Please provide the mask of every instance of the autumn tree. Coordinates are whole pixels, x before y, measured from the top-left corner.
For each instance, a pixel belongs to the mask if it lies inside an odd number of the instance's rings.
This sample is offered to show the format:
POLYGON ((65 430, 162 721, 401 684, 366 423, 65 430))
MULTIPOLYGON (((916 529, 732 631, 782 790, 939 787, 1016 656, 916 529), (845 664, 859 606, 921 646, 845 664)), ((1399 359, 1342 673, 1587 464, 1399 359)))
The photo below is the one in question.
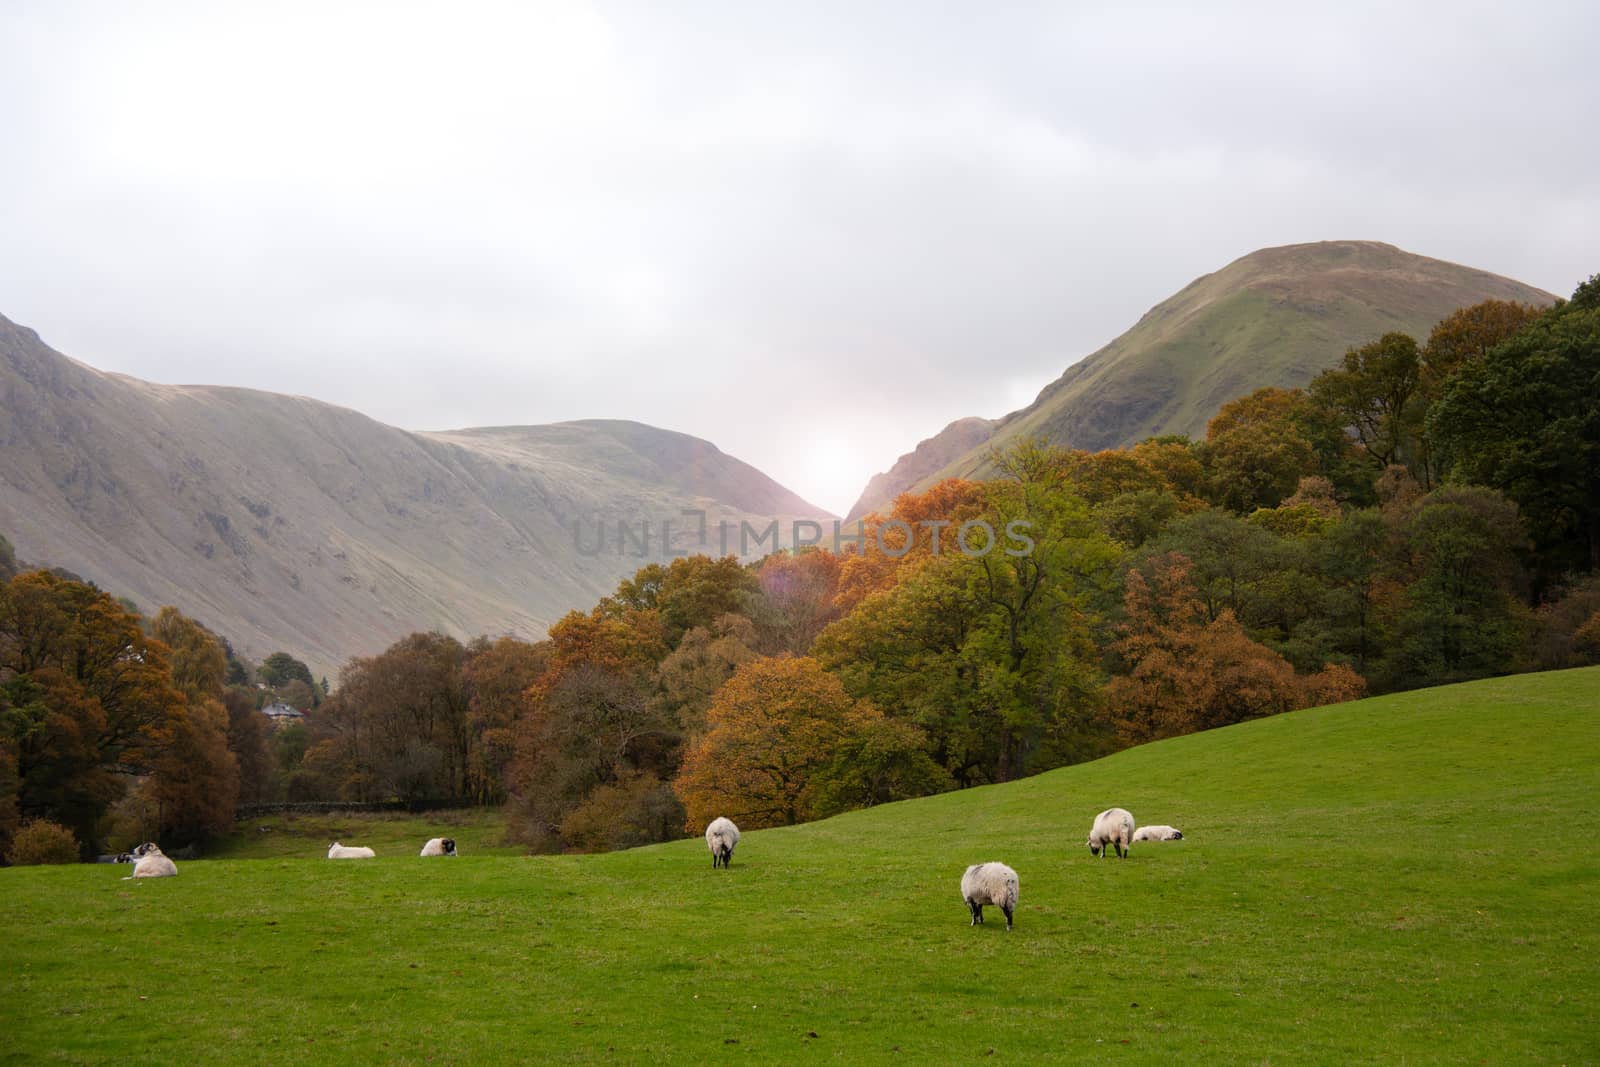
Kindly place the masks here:
POLYGON ((670 646, 694 626, 708 626, 724 614, 745 612, 759 588, 757 578, 732 555, 714 559, 702 554, 672 560, 669 565, 650 564, 620 584, 615 595, 602 599, 595 615, 608 618, 621 618, 630 613, 654 610, 660 619, 662 639, 670 646))
MULTIPOLYGON (((508 772, 514 834, 538 851, 556 851, 580 845, 563 837, 563 828, 593 827, 593 821, 566 822, 575 811, 593 803, 610 811, 622 795, 650 806, 664 802, 660 792, 676 765, 681 738, 674 723, 654 697, 657 667, 670 650, 661 607, 638 608, 610 598, 589 614, 571 612, 550 629, 547 667, 524 693, 526 708, 516 726, 516 756, 508 772), (617 786, 628 778, 630 789, 595 794, 600 787, 617 786), (647 783, 640 776, 653 776, 657 784, 647 783)), ((696 567, 679 571, 685 582, 677 588, 693 590, 680 605, 716 602, 712 589, 725 586, 728 569, 696 567)), ((653 602, 659 605, 667 583, 664 578, 653 602)), ((592 845, 596 838, 585 829, 584 842, 592 845)), ((643 814, 633 825, 649 824, 643 814)))
POLYGON ((1208 498, 1231 510, 1245 513, 1261 507, 1274 507, 1295 488, 1301 478, 1322 472, 1318 454, 1303 425, 1311 410, 1304 395, 1298 390, 1264 388, 1225 404, 1208 425, 1201 455, 1208 473, 1208 498))
POLYGON ((337 719, 359 734, 362 769, 369 770, 383 792, 411 803, 466 796, 469 758, 468 700, 461 673, 467 650, 453 638, 436 632, 410 634, 375 657, 352 660, 342 673, 337 719))
POLYGON ((44 571, 33 571, 0 584, 0 733, 16 764, 19 781, 18 805, 23 817, 49 817, 68 825, 87 849, 96 841, 96 823, 109 805, 124 791, 124 774, 145 772, 162 741, 174 709, 182 708, 186 697, 172 685, 166 646, 145 634, 136 615, 94 587, 44 571))
MULTIPOLYGON (((976 517, 983 507, 983 483, 948 478, 922 493, 904 493, 897 497, 887 515, 872 513, 861 522, 861 543, 844 544, 835 607, 841 617, 871 594, 885 590, 896 582, 903 569, 914 567, 926 560, 958 551, 952 542, 963 522, 976 517)), ((855 531, 842 531, 842 535, 855 536, 855 531)))
POLYGON ((765 557, 756 567, 759 595, 752 600, 748 610, 759 634, 754 642, 766 653, 805 654, 822 629, 843 613, 837 603, 843 560, 832 552, 821 548, 810 548, 794 552, 779 552, 765 557))
POLYGON ((686 736, 697 735, 704 730, 706 712, 715 693, 739 667, 759 657, 754 648, 758 640, 755 624, 743 615, 727 614, 710 627, 695 627, 686 633, 676 649, 662 660, 657 672, 659 690, 658 701, 674 726, 686 736))
POLYGON ((185 843, 226 833, 233 823, 239 790, 238 758, 229 748, 229 715, 222 701, 228 662, 221 641, 204 627, 170 606, 162 608, 151 622, 151 633, 169 649, 172 679, 184 699, 173 707, 157 734, 151 766, 153 773, 153 798, 158 806, 163 839, 185 843))
POLYGON ((516 724, 525 707, 523 694, 546 671, 551 653, 547 642, 533 644, 507 636, 491 641, 482 637, 471 643, 461 673, 467 701, 467 793, 479 804, 503 802, 508 794, 506 771, 516 752, 516 724))
POLYGON ((238 799, 241 804, 259 804, 268 802, 273 797, 275 785, 274 765, 268 735, 271 727, 248 694, 236 688, 230 688, 223 694, 223 704, 228 718, 227 747, 234 754, 238 768, 238 799))
POLYGON ((1365 684, 1350 668, 1331 664, 1313 676, 1298 677, 1289 661, 1250 638, 1228 610, 1211 620, 1189 581, 1189 560, 1173 553, 1151 559, 1148 576, 1137 569, 1128 574, 1125 590, 1125 621, 1113 650, 1126 668, 1105 687, 1106 706, 1124 740, 1135 743, 1208 729, 1306 706, 1351 699, 1362 694, 1365 684))
POLYGON ((551 852, 583 847, 605 847, 593 830, 601 816, 636 826, 651 824, 648 818, 637 819, 618 812, 617 805, 628 797, 650 807, 661 802, 665 775, 674 764, 679 735, 651 700, 647 677, 591 664, 573 664, 548 684, 541 682, 531 689, 529 710, 519 724, 517 758, 510 771, 513 784, 512 825, 518 838, 538 851, 551 852), (575 838, 565 834, 581 830, 575 838))
POLYGON ((1496 300, 1488 300, 1459 309, 1438 322, 1432 329, 1422 351, 1421 385, 1424 392, 1436 398, 1440 386, 1465 365, 1483 361, 1493 349, 1535 321, 1544 313, 1544 309, 1529 304, 1496 300))
POLYGON ((674 787, 686 810, 689 828, 698 828, 721 814, 748 828, 795 824, 868 802, 931 792, 946 780, 923 752, 921 733, 905 724, 888 724, 872 705, 853 700, 839 682, 808 657, 759 659, 740 668, 719 691, 707 714, 708 731, 688 749, 674 787))

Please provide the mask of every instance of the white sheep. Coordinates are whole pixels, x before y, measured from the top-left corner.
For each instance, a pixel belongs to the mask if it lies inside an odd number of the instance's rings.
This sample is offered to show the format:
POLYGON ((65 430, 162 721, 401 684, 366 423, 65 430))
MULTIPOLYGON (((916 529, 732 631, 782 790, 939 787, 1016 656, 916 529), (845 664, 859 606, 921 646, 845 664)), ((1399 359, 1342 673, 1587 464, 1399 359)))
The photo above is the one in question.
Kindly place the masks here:
POLYGON ((1104 850, 1109 846, 1115 847, 1118 857, 1125 858, 1131 851, 1131 844, 1134 839, 1135 822, 1131 814, 1124 809, 1115 807, 1098 814, 1088 837, 1088 846, 1092 854, 1103 858, 1104 850))
POLYGON ((375 858, 375 852, 370 847, 344 846, 336 841, 330 845, 327 855, 329 859, 375 858))
POLYGON ((740 839, 740 834, 736 825, 725 817, 718 817, 709 824, 705 832, 705 838, 709 849, 713 857, 713 869, 719 866, 726 868, 730 866, 733 852, 740 839))
POLYGON ((457 856, 456 845, 454 839, 442 838, 434 838, 428 840, 422 848, 420 853, 421 857, 440 856, 457 856))
POLYGON ((133 858, 134 866, 132 873, 121 880, 175 876, 178 872, 172 860, 165 856, 156 843, 148 842, 135 847, 130 854, 133 858))
POLYGON ((1133 837, 1133 841, 1159 841, 1182 840, 1184 836, 1182 832, 1174 827, 1166 825, 1152 825, 1138 828, 1133 837))
POLYGON ((971 913, 973 926, 983 923, 982 909, 986 905, 999 906, 1006 916, 1007 930, 1012 930, 1013 917, 1019 898, 1019 878, 1015 871, 1003 863, 990 862, 967 867, 961 881, 961 894, 971 913))

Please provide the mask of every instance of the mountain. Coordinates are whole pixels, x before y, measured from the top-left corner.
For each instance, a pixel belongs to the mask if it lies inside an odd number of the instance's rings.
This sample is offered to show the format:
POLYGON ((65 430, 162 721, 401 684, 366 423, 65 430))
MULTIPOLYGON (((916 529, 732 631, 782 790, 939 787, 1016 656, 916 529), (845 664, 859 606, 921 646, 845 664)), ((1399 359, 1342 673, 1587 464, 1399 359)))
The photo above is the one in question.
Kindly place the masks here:
POLYGON ((19 558, 67 568, 148 610, 171 603, 223 635, 252 660, 285 649, 330 677, 348 656, 373 654, 410 631, 436 629, 462 638, 510 633, 536 638, 567 610, 587 607, 661 551, 662 524, 672 523, 674 546, 690 552, 700 547, 694 508, 707 512, 709 548, 717 549, 717 522, 745 523, 760 531, 776 518, 785 532, 794 518, 832 519, 749 465, 697 438, 631 422, 599 420, 428 433, 399 430, 347 409, 313 400, 238 388, 160 385, 95 370, 48 348, 34 332, 0 317, 0 530, 14 542, 19 558), (649 559, 636 542, 644 522, 649 522, 649 559), (626 524, 634 539, 619 549, 618 523, 626 524))
POLYGON ((891 503, 899 493, 933 475, 963 456, 980 448, 993 436, 999 422, 977 417, 967 417, 951 423, 933 437, 921 441, 912 452, 902 455, 888 472, 879 473, 872 478, 846 518, 851 523, 873 510, 891 503))
POLYGON ((997 420, 991 434, 929 472, 917 457, 925 445, 936 458, 966 420, 958 421, 872 480, 849 517, 889 505, 898 493, 953 476, 982 477, 988 473, 987 452, 1032 435, 1071 447, 1095 450, 1131 445, 1152 435, 1183 434, 1198 438, 1222 404, 1262 386, 1303 387, 1319 372, 1335 364, 1347 349, 1397 330, 1424 339, 1437 321, 1459 308, 1491 298, 1547 305, 1554 295, 1508 278, 1367 241, 1335 241, 1260 249, 1196 280, 1146 313, 1132 328, 1101 349, 1072 365, 1029 406, 997 420))

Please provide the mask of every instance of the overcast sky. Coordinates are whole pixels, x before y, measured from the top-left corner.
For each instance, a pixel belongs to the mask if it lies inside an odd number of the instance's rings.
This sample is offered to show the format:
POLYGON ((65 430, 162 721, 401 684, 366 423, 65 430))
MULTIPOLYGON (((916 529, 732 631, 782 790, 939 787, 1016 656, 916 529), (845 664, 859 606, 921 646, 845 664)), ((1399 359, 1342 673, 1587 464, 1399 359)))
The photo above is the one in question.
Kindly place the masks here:
POLYGON ((1258 247, 1322 239, 1369 238, 1511 276, 1563 295, 1600 267, 1600 4, 1330 4, 1319 14, 1290 5, 723 3, 383 3, 7 3, 0 7, 0 312, 87 364, 160 382, 232 384, 314 396, 412 430, 625 417, 706 437, 827 509, 844 513, 869 477, 952 419, 1006 413, 1188 281, 1258 247))

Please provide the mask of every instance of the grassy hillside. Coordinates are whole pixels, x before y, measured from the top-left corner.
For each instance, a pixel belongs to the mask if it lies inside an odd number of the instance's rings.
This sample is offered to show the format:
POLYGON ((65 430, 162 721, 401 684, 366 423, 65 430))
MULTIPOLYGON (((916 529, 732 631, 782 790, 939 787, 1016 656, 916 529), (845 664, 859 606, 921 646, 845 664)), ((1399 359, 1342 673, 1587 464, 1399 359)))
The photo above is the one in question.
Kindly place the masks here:
POLYGON ((874 479, 852 512, 861 513, 886 504, 905 489, 924 489, 945 477, 989 477, 989 452, 1035 435, 1074 448, 1094 450, 1130 445, 1153 435, 1178 433, 1197 437, 1224 403, 1264 386, 1302 387, 1353 347, 1398 329, 1424 340, 1435 323, 1455 310, 1490 298, 1548 305, 1553 295, 1507 278, 1369 241, 1333 241, 1260 249, 1198 279, 1150 310, 1128 332, 1071 366, 1027 407, 1003 417, 989 436, 931 470, 910 462, 874 479))
POLYGON ((506 818, 500 810, 469 809, 416 814, 391 813, 276 814, 242 820, 228 839, 213 844, 207 851, 207 860, 311 859, 324 858, 330 842, 369 846, 384 858, 415 856, 424 842, 433 837, 454 838, 462 855, 519 855, 524 849, 506 843, 506 818))
POLYGON ((118 882, 124 867, 0 870, 0 983, 11 1034, 2 1057, 91 1063, 126 1058, 132 1038, 154 1037, 163 1057, 206 1061, 689 1062, 729 1056, 756 1062, 950 1062, 994 1057, 1015 1062, 1582 1063, 1600 1058, 1600 860, 1588 843, 1600 778, 1600 668, 1482 682, 1317 709, 1142 748, 1013 784, 893 805, 802 827, 746 834, 729 871, 713 871, 702 842, 691 841, 596 857, 419 859, 398 854, 363 863, 292 859, 193 861, 174 880, 118 882), (1006 860, 1022 877, 1018 925, 970 928, 956 886, 967 863, 1006 860), (1136 847, 1129 861, 1091 859, 1082 842, 1095 811, 1114 803, 1186 830, 1187 841, 1136 847))

